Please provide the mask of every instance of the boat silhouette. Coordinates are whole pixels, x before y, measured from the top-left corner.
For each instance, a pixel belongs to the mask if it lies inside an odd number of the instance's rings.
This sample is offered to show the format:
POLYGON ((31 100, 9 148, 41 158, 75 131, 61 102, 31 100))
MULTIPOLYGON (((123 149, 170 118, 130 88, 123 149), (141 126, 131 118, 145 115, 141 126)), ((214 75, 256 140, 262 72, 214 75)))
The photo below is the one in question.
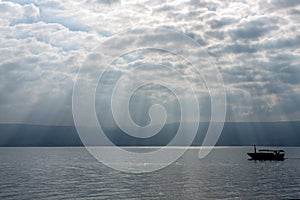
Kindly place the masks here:
POLYGON ((254 153, 246 153, 252 158, 249 160, 282 160, 286 159, 284 158, 285 154, 284 150, 278 150, 262 149, 257 152, 256 147, 254 144, 254 153))

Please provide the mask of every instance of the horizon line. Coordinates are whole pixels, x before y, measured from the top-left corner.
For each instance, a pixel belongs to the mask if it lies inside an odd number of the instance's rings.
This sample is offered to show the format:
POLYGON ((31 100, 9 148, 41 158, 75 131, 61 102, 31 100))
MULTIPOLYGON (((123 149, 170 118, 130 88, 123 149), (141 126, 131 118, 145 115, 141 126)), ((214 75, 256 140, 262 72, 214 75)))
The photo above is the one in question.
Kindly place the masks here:
MULTIPOLYGON (((53 124, 35 123, 31 123, 13 122, 0 122, 0 125, 25 125, 42 126, 49 126, 66 127, 75 127, 75 124, 65 125, 53 124)), ((224 125, 226 123, 281 123, 296 122, 300 122, 300 119, 296 119, 298 120, 286 120, 278 121, 280 120, 274 121, 224 121, 224 125)), ((114 128, 118 126, 116 126, 102 126, 105 128, 114 128)), ((198 123, 210 123, 210 121, 199 121, 198 123)), ((170 123, 164 124, 167 125, 178 123, 181 123, 179 122, 174 122, 170 123)), ((196 121, 192 122, 183 122, 186 123, 197 123, 196 121)), ((157 125, 162 125, 160 124, 154 124, 157 125)), ((221 122, 216 122, 219 123, 223 123, 221 122)))

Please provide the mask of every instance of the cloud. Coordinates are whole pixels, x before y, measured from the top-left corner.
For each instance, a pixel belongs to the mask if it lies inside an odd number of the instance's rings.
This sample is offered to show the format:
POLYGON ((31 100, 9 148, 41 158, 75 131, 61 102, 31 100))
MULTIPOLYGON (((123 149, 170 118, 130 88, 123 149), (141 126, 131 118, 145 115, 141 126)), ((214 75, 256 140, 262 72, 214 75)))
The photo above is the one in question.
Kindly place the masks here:
MULTIPOLYGON (((298 21, 300 14, 300 4, 298 0, 284 1, 277 0, 244 2, 238 1, 175 1, 169 2, 143 1, 138 2, 109 0, 105 1, 84 0, 80 1, 54 1, 12 0, 14 1, 0 1, 0 113, 7 113, 0 116, 0 122, 14 122, 64 124, 72 124, 71 109, 71 98, 73 85, 77 72, 91 51, 104 41, 107 48, 114 52, 112 45, 124 50, 128 45, 134 46, 142 43, 149 45, 163 44, 168 38, 175 42, 166 45, 175 47, 193 57, 199 56, 194 49, 189 49, 184 42, 174 35, 159 34, 155 35, 128 35, 118 40, 109 40, 115 34, 133 27, 163 27, 175 30, 197 41, 207 52, 220 69, 228 95, 228 113, 227 120, 237 121, 270 120, 291 120, 300 119, 299 103, 300 51, 300 25, 298 21)), ((131 52, 117 60, 111 67, 102 81, 105 86, 99 98, 109 100, 109 95, 116 80, 134 68, 146 63, 162 64, 173 68, 190 81, 201 101, 200 106, 204 113, 205 119, 209 119, 210 105, 209 97, 205 82, 186 62, 166 52, 154 51, 131 52)), ((132 100, 141 107, 136 109, 132 108, 134 118, 142 124, 146 124, 148 117, 143 118, 143 100, 146 108, 149 104, 161 101, 170 110, 172 120, 178 120, 178 112, 172 112, 172 105, 175 105, 173 95, 157 87, 146 87, 132 100)), ((184 89, 183 83, 169 72, 161 70, 156 72, 144 70, 139 72, 140 76, 156 76, 173 83, 187 100, 191 97, 184 89)), ((87 72, 92 78, 102 66, 86 68, 87 72)), ((201 58, 199 66, 207 66, 207 58, 201 58)), ((107 104, 97 105, 102 109, 108 109, 107 104)), ((137 81, 138 77, 133 76, 130 81, 137 81)))
POLYGON ((29 23, 33 22, 39 17, 40 13, 40 11, 38 7, 37 7, 33 4, 32 3, 23 5, 17 4, 10 2, 0 2, 0 16, 2 23, 8 24, 12 25, 20 23, 29 23))
POLYGON ((251 17, 250 19, 244 20, 243 20, 238 24, 236 29, 231 30, 232 40, 243 39, 251 40, 256 39, 264 35, 273 30, 277 30, 278 28, 276 25, 277 21, 276 18, 270 18, 272 19, 265 17, 251 17))

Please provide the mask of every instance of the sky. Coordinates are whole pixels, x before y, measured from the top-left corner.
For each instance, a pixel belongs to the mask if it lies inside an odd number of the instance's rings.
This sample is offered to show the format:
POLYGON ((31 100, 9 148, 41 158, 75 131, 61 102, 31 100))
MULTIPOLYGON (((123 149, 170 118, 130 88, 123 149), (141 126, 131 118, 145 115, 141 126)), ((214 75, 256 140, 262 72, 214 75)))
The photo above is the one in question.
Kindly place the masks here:
MULTIPOLYGON (((53 0, 38 1, 32 0, 14 0, 0 2, 0 123, 19 123, 65 125, 73 125, 72 106, 73 88, 81 69, 91 61, 96 48, 97 53, 110 52, 115 59, 100 81, 96 91, 95 100, 98 118, 101 123, 108 126, 113 125, 113 114, 110 110, 110 99, 117 81, 124 75, 121 86, 125 88, 141 80, 164 80, 176 89, 176 93, 170 88, 155 84, 147 84, 132 93, 129 103, 129 108, 132 119, 139 125, 145 125, 150 122, 149 109, 154 103, 163 105, 168 115, 166 121, 170 123, 180 121, 181 112, 179 106, 178 97, 188 107, 193 96, 184 81, 188 80, 199 101, 200 121, 209 121, 211 116, 211 103, 207 81, 194 70, 192 64, 208 69, 208 73, 212 73, 209 63, 214 63, 221 75, 226 93, 226 121, 300 121, 300 0, 275 0, 247 1, 221 0, 199 1, 194 0, 184 1, 162 1, 150 0, 142 1, 92 0, 57 1, 53 0), (199 56, 193 48, 186 47, 184 41, 177 35, 185 35, 197 42, 209 58, 210 62, 201 55, 201 63, 190 63, 182 57, 167 51, 156 49, 142 49, 122 55, 113 54, 118 50, 147 41, 148 46, 164 43, 170 39, 186 55, 199 56), (173 35, 168 32, 159 32, 153 35, 145 33, 153 27, 169 29, 178 33, 173 35), (141 31, 119 36, 122 32, 142 27, 141 31), (138 71, 130 73, 133 69, 138 71)), ((91 75, 106 67, 100 64, 84 68, 91 75)), ((120 118, 127 119, 123 114, 121 104, 115 111, 120 118)), ((158 116, 153 115, 153 120, 157 123, 164 120, 158 111, 158 116)), ((119 92, 118 99, 126 98, 126 92, 119 92)), ((197 120, 193 116, 186 121, 197 120)), ((89 76, 84 78, 88 82, 89 76)))

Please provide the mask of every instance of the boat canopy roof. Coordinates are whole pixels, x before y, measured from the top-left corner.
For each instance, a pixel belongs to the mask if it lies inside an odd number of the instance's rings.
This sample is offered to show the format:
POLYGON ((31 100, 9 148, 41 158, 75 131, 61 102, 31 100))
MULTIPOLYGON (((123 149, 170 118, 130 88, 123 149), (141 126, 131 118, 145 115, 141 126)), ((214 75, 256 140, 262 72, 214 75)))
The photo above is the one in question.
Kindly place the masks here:
POLYGON ((269 152, 284 152, 284 150, 272 150, 266 149, 262 149, 258 151, 263 152, 264 151, 269 152))

